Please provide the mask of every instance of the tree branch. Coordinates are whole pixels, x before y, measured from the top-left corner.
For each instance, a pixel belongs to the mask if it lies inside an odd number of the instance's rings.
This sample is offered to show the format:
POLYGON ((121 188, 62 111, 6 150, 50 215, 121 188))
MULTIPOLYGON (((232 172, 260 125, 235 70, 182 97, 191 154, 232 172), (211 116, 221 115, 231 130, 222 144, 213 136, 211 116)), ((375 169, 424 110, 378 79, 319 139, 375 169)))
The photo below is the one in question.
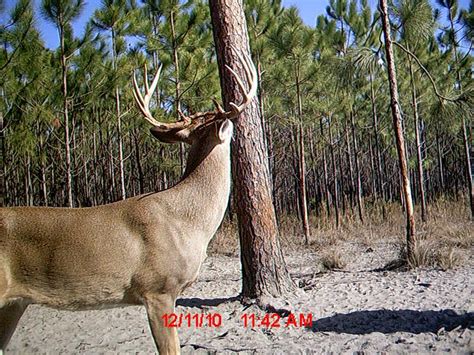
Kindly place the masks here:
POLYGON ((8 56, 8 51, 6 54, 8 58, 7 59, 0 69, 0 71, 1 71, 7 67, 10 63, 20 47, 23 43, 26 38, 26 37, 30 30, 33 22, 32 18, 28 23, 28 25, 24 32, 23 32, 19 42, 9 57, 8 56))
POLYGON ((433 78, 429 72, 424 66, 415 54, 414 54, 402 45, 400 43, 393 41, 393 44, 399 47, 403 51, 415 60, 421 69, 422 69, 429 79, 432 85, 434 91, 437 97, 441 100, 443 100, 453 102, 457 102, 457 98, 455 99, 446 97, 440 94, 436 86, 436 84, 433 78))

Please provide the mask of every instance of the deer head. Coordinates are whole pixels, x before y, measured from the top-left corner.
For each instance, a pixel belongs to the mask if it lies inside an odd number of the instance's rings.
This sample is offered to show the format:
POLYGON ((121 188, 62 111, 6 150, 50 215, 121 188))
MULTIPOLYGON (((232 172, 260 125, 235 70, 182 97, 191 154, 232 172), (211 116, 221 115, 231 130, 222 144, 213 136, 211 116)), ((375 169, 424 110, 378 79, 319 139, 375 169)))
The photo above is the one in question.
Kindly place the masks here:
POLYGON ((138 86, 135 74, 133 75, 134 97, 138 107, 146 120, 153 126, 150 130, 154 137, 165 143, 185 142, 192 145, 196 142, 201 140, 208 134, 211 127, 216 128, 215 132, 219 132, 218 137, 222 132, 232 131, 232 127, 227 120, 232 120, 238 117, 256 95, 257 89, 257 73, 254 65, 251 59, 246 55, 242 55, 236 51, 245 72, 245 75, 250 87, 248 91, 246 90, 242 80, 234 70, 226 65, 226 69, 230 72, 235 79, 243 96, 241 104, 229 103, 230 110, 226 111, 215 100, 214 103, 216 107, 214 111, 200 112, 187 116, 180 111, 178 111, 180 118, 178 121, 169 123, 156 120, 152 115, 149 107, 151 98, 157 86, 162 67, 161 65, 155 75, 151 84, 148 83, 146 65, 144 68, 144 74, 145 96, 143 97, 138 86))

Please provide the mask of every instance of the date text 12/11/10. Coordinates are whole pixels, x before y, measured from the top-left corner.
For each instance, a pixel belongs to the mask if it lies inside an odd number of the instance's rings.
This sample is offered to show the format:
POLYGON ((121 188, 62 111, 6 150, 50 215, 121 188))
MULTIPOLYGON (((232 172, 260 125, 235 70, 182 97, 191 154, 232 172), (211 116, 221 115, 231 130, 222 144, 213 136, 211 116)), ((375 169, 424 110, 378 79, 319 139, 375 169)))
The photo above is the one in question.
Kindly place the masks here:
POLYGON ((177 327, 192 327, 196 328, 207 327, 214 327, 216 328, 222 326, 222 315, 218 313, 210 313, 182 314, 171 313, 165 314, 162 317, 165 327, 170 328, 177 327))
POLYGON ((304 314, 302 313, 298 314, 290 313, 289 317, 283 318, 277 313, 267 313, 261 316, 251 313, 244 313, 240 318, 243 322, 244 327, 255 328, 261 328, 298 327, 312 327, 312 313, 304 314))

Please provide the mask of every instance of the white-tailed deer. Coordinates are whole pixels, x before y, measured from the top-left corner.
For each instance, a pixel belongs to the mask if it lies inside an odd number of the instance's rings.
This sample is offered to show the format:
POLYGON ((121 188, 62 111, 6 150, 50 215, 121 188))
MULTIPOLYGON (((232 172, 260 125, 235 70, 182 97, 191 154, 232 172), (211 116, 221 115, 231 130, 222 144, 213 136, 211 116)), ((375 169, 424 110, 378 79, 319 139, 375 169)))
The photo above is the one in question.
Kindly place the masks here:
POLYGON ((167 190, 138 196, 103 206, 88 208, 58 208, 20 207, 0 209, 0 353, 4 350, 27 304, 41 304, 60 309, 76 310, 140 304, 145 305, 153 337, 160 354, 176 354, 181 352, 176 328, 164 327, 162 316, 174 312, 176 297, 195 280, 206 254, 207 246, 222 221, 227 205, 230 192, 230 145, 233 129, 231 121, 241 113, 256 94, 257 86, 256 71, 250 57, 239 55, 249 86, 248 91, 234 70, 227 68, 236 80, 243 94, 243 101, 239 105, 231 104, 231 111, 224 111, 218 104, 216 110, 187 116, 180 112, 181 119, 173 123, 163 123, 154 119, 149 108, 150 100, 159 78, 159 70, 149 87, 145 71, 145 97, 141 95, 134 75, 133 82, 135 99, 145 119, 152 124, 151 133, 162 142, 185 142, 191 145, 184 176, 177 185, 167 190))

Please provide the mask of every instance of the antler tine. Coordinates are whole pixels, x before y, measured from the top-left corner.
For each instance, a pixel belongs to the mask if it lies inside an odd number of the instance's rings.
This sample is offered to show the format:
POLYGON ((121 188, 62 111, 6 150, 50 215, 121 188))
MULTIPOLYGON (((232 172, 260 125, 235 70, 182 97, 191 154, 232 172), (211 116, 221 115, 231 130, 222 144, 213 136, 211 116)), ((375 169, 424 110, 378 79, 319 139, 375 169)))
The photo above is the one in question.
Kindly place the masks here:
POLYGON ((234 118, 238 116, 253 99, 257 92, 258 85, 257 74, 257 70, 254 65, 252 59, 246 54, 243 55, 233 46, 230 47, 235 51, 244 70, 246 78, 251 88, 247 91, 243 82, 239 75, 231 68, 227 65, 225 66, 230 72, 236 81, 243 96, 244 96, 242 101, 239 106, 233 102, 229 104, 231 107, 231 111, 226 112, 227 118, 234 118))
MULTIPOLYGON (((146 94, 149 92, 148 75, 146 61, 144 64, 144 82, 146 94)), ((161 70, 161 65, 158 71, 159 73, 161 70)))
POLYGON ((255 96, 257 91, 258 85, 257 71, 250 57, 246 54, 243 55, 240 53, 232 46, 231 48, 235 51, 243 67, 247 81, 250 83, 250 88, 247 92, 241 78, 239 76, 233 69, 226 65, 226 67, 230 72, 235 79, 243 95, 243 100, 239 106, 231 101, 230 105, 232 108, 230 112, 226 112, 227 118, 235 118, 242 112, 255 96))
POLYGON ((164 125, 158 121, 154 119, 149 109, 149 106, 153 93, 155 90, 161 73, 162 65, 158 69, 150 87, 147 78, 147 69, 145 64, 144 69, 144 77, 145 93, 145 97, 143 97, 138 86, 135 71, 133 74, 133 85, 134 87, 133 94, 136 102, 145 119, 154 126, 164 125))
MULTIPOLYGON (((159 78, 160 77, 163 65, 160 65, 157 72, 154 77, 151 87, 148 88, 149 94, 149 98, 151 99, 152 94, 153 94, 156 89, 156 88, 159 78)), ((147 83, 148 85, 148 82, 147 83)))
MULTIPOLYGON (((257 73, 252 60, 249 55, 245 55, 244 57, 239 53, 237 53, 238 56, 242 63, 244 64, 243 67, 244 68, 247 80, 253 84, 254 84, 253 79, 255 78, 256 80, 257 76, 257 73)), ((257 84, 255 81, 255 92, 257 89, 257 84)))

